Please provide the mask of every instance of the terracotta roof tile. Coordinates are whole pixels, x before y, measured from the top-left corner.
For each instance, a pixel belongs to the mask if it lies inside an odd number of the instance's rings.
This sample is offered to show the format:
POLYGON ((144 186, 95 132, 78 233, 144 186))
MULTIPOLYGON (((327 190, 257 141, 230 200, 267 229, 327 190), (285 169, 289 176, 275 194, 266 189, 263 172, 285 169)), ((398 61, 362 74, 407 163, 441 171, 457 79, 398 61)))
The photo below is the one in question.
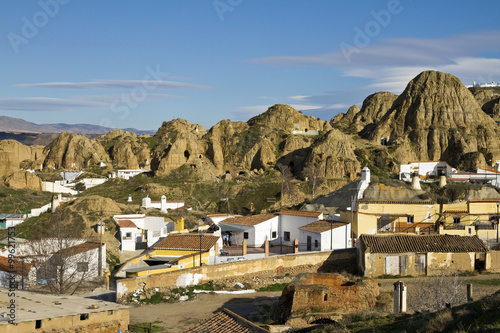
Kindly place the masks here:
POLYGON ((321 215, 323 213, 319 212, 315 212, 301 211, 285 210, 283 210, 278 213, 281 215, 287 215, 298 216, 313 217, 317 217, 321 215))
POLYGON ((19 260, 14 259, 13 266, 14 267, 11 267, 11 263, 9 263, 9 259, 6 257, 0 256, 0 271, 8 272, 12 272, 17 275, 21 275, 26 276, 29 274, 29 270, 31 269, 31 264, 27 262, 23 262, 19 260))
POLYGON ((118 223, 119 227, 122 228, 137 228, 136 224, 130 220, 119 220, 118 223))
POLYGON ((222 310, 217 312, 210 318, 196 326, 184 332, 187 333, 210 333, 214 332, 221 333, 263 333, 268 331, 256 325, 242 317, 224 308, 222 310))
POLYGON ((488 249, 483 242, 476 236, 462 236, 440 235, 422 235, 400 234, 392 235, 361 235, 360 240, 365 246, 371 248, 368 250, 372 253, 386 253, 431 252, 446 253, 450 252, 454 253, 467 252, 487 252, 488 249))
POLYGON ((86 242, 84 243, 83 243, 66 248, 59 251, 62 257, 67 257, 86 252, 95 249, 99 248, 99 243, 90 242, 86 242))
MULTIPOLYGON (((158 243, 155 247, 155 249, 176 250, 200 250, 200 234, 170 234, 158 243)), ((215 244, 218 241, 219 237, 210 235, 201 234, 202 236, 201 246, 202 250, 210 250, 215 244)))
POLYGON ((334 221, 336 222, 331 222, 324 220, 319 220, 306 225, 299 228, 305 230, 313 232, 320 233, 347 225, 349 223, 334 221))
POLYGON ((275 217, 277 215, 271 214, 261 214, 257 215, 254 215, 242 217, 234 217, 225 219, 219 222, 222 223, 226 223, 242 225, 249 225, 251 226, 259 224, 263 222, 271 219, 275 217))

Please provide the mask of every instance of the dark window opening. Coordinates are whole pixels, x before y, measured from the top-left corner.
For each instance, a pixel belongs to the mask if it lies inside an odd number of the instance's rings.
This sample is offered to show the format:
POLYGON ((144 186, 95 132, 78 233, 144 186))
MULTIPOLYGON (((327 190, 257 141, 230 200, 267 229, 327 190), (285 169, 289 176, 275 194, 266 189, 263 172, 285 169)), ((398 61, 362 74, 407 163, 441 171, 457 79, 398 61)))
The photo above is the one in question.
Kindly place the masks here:
POLYGON ((304 132, 308 132, 308 131, 307 127, 304 131, 304 132))
POLYGON ((107 313, 109 315, 113 315, 113 310, 108 310, 107 313))
POLYGON ((328 299, 328 294, 325 294, 324 297, 324 301, 327 301, 328 299))
POLYGON ((414 223, 414 216, 407 216, 407 223, 414 223))
POLYGON ((249 236, 248 232, 244 232, 243 235, 244 239, 248 239, 249 237, 249 236))
POLYGON ((319 247, 319 241, 317 240, 315 240, 315 246, 316 248, 319 247))
POLYGON ((277 232, 275 231, 272 232, 272 237, 273 239, 277 237, 277 232))
POLYGON ((290 167, 293 167, 294 166, 294 162, 292 161, 290 161, 289 164, 290 167))
POLYGON ((229 172, 228 170, 224 173, 229 174, 230 174, 230 170, 229 172))
POLYGON ((460 223, 460 217, 453 217, 453 223, 457 224, 460 223))
POLYGON ((80 320, 88 320, 89 318, 89 314, 87 313, 85 314, 80 314, 80 320))
POLYGON ((42 325, 42 321, 40 320, 36 320, 35 325, 35 329, 41 329, 42 325))
POLYGON ((284 233, 284 241, 290 241, 290 232, 286 231, 284 233))
POLYGON ((200 160, 202 157, 201 153, 199 156, 200 160))
POLYGON ((185 150, 184 153, 185 158, 188 159, 189 159, 190 155, 189 151, 187 150, 185 150))

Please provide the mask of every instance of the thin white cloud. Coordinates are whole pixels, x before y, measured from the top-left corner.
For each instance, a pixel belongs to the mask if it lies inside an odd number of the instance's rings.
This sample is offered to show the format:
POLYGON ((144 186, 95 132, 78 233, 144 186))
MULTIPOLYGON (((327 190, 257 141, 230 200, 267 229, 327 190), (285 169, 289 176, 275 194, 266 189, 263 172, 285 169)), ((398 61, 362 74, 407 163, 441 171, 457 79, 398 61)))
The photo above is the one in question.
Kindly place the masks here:
MULTIPOLYGON (((112 94, 108 95, 96 95, 74 96, 67 98, 28 97, 12 98, 0 98, 0 110, 7 111, 74 111, 84 109, 107 109, 131 99, 127 94, 112 94)), ((164 94, 147 94, 142 97, 140 102, 162 99, 180 98, 180 96, 164 94)))
POLYGON ((38 83, 20 84, 14 85, 18 87, 35 88, 66 89, 133 89, 156 90, 183 89, 208 89, 213 88, 210 86, 176 81, 154 80, 92 80, 94 81, 80 82, 50 82, 38 83))
POLYGON ((456 35, 445 38, 402 38, 380 39, 363 47, 355 45, 354 41, 346 41, 340 44, 335 51, 313 55, 295 56, 283 56, 263 57, 249 60, 247 61, 265 64, 287 66, 319 66, 338 67, 347 65, 352 66, 431 66, 448 64, 452 63, 452 59, 458 56, 473 56, 480 52, 496 51, 500 50, 500 29, 475 33, 456 35))
POLYGON ((333 67, 338 69, 344 77, 352 77, 366 79, 368 83, 350 91, 335 90, 319 95, 303 96, 299 95, 290 97, 291 99, 324 106, 320 111, 342 109, 347 110, 349 105, 356 101, 361 101, 367 96, 378 91, 388 91, 398 94, 404 90, 410 80, 423 71, 428 70, 434 70, 450 73, 456 76, 466 85, 476 82, 485 82, 500 81, 500 59, 494 58, 488 58, 480 55, 500 51, 500 30, 492 30, 465 34, 455 35, 443 38, 407 38, 373 39, 371 44, 356 48, 354 41, 347 41, 331 52, 311 55, 266 57, 248 60, 257 63, 284 66, 314 66, 333 67), (345 45, 352 45, 351 52, 346 52, 345 45))
POLYGON ((293 96, 287 97, 293 100, 302 101, 307 101, 307 99, 311 96, 303 95, 297 95, 293 96))

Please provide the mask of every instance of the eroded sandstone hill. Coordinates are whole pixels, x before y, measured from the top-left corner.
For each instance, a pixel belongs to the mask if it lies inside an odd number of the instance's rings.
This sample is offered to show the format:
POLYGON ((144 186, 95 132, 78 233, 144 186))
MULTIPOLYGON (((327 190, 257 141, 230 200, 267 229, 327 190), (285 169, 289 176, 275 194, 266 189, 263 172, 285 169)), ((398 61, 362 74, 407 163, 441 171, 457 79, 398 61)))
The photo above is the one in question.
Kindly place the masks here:
MULTIPOLYGON (((453 75, 428 70, 414 78, 399 96, 386 92, 374 93, 366 98, 361 109, 354 105, 344 114, 337 115, 329 122, 305 115, 289 106, 278 104, 245 122, 222 120, 208 130, 200 125, 177 119, 163 123, 154 136, 140 135, 119 130, 114 130, 93 140, 81 135, 62 133, 46 147, 28 147, 13 141, 0 141, 0 176, 8 176, 22 169, 80 169, 103 162, 111 167, 131 169, 142 168, 150 169, 156 176, 164 176, 179 168, 187 168, 205 180, 226 180, 236 176, 250 176, 281 165, 289 169, 294 176, 303 178, 306 166, 314 165, 319 175, 326 178, 350 180, 358 178, 362 165, 377 167, 384 172, 395 172, 398 164, 418 160, 445 160, 458 169, 473 170, 500 158, 499 128, 495 121, 500 93, 495 90, 468 89, 453 75)), ((20 173, 15 179, 21 179, 20 173)))
MULTIPOLYGON (((427 71, 421 73, 409 83, 403 93, 395 99, 382 92, 371 96, 363 103, 363 107, 352 119, 365 119, 364 126, 359 132, 360 136, 376 144, 387 143, 393 150, 392 156, 400 163, 407 163, 413 160, 445 160, 455 167, 469 169, 480 166, 486 166, 486 161, 491 161, 500 156, 499 129, 495 121, 483 111, 473 94, 462 83, 459 79, 452 75, 434 71, 427 71), (382 94, 386 97, 374 101, 374 97, 382 94)), ((347 115, 332 119, 332 123, 338 127, 342 125, 342 121, 347 115)), ((358 131, 360 123, 353 120, 353 125, 358 131)))

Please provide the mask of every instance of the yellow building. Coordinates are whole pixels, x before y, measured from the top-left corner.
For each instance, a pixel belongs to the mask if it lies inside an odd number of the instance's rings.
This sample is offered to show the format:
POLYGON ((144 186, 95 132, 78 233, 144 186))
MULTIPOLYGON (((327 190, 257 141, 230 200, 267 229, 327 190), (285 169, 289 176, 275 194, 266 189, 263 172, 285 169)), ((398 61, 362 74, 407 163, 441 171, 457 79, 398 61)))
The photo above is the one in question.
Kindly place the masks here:
POLYGON ((346 221, 351 221, 351 215, 354 220, 353 225, 353 232, 356 239, 362 234, 393 233, 399 232, 408 233, 429 233, 433 232, 436 221, 436 217, 439 212, 439 206, 432 202, 428 201, 399 202, 395 201, 369 201, 361 200, 358 205, 357 210, 352 213, 348 211, 341 212, 341 220, 346 221))
POLYGON ((162 273, 199 266, 202 264, 210 264, 214 262, 214 258, 218 250, 218 243, 220 237, 207 234, 170 234, 158 243, 153 250, 129 261, 127 268, 123 269, 127 277, 136 277, 162 273))

